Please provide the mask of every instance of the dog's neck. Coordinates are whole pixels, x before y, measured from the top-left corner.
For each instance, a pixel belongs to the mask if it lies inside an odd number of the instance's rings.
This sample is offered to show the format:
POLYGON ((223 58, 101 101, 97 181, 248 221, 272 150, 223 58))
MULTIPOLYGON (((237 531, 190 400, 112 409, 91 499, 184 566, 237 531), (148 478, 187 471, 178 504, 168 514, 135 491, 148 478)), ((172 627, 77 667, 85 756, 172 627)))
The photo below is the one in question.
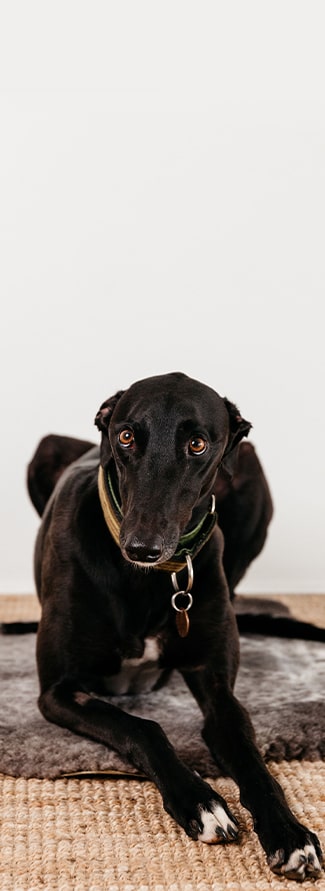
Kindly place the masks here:
MULTIPOLYGON (((152 568, 173 572, 179 571, 187 566, 186 556, 189 555, 193 559, 210 539, 217 521, 217 516, 213 497, 211 510, 206 512, 194 528, 181 536, 175 552, 170 561, 158 564, 152 568)), ((111 474, 100 465, 98 475, 98 490, 101 505, 106 524, 116 544, 120 547, 120 531, 123 515, 118 496, 114 486, 111 474)))

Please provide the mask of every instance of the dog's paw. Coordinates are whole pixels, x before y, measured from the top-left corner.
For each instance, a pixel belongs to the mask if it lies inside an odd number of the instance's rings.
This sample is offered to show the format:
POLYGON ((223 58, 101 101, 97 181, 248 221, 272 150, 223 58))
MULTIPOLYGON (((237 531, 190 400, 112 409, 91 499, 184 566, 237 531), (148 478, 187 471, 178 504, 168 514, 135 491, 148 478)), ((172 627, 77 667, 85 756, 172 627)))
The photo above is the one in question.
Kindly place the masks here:
POLYGON ((197 836, 197 840, 208 844, 225 843, 236 841, 238 838, 238 825, 236 819, 225 805, 220 802, 212 801, 205 805, 199 806, 199 820, 197 821, 200 827, 197 836))
POLYGON ((192 773, 187 769, 179 779, 178 785, 173 786, 172 793, 168 799, 164 798, 164 805, 166 810, 186 832, 188 836, 194 840, 210 844, 235 842, 238 838, 238 822, 229 809, 225 800, 207 783, 196 772, 192 773))
POLYGON ((308 878, 313 878, 317 879, 321 875, 323 858, 319 843, 316 835, 310 832, 306 839, 306 843, 303 847, 298 847, 289 854, 283 848, 279 849, 273 854, 268 857, 268 863, 271 869, 277 874, 282 875, 289 879, 302 882, 308 878))

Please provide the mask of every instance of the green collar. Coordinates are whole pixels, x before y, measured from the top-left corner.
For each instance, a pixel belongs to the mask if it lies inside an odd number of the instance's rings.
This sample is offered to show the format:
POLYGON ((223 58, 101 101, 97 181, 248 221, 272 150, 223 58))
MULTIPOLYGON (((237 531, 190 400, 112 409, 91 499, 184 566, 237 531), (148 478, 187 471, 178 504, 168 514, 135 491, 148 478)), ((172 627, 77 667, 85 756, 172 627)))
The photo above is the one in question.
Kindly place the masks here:
MULTIPOLYGON (((213 499, 212 510, 205 515, 193 529, 181 536, 179 540, 177 548, 170 561, 156 565, 152 568, 169 571, 177 571, 186 567, 187 563, 186 558, 187 555, 193 559, 210 538, 217 521, 217 516, 213 499)), ((123 517, 121 506, 114 488, 111 476, 107 469, 106 474, 100 465, 98 479, 98 487, 101 504, 106 523, 117 545, 119 546, 119 537, 121 524, 123 517)))

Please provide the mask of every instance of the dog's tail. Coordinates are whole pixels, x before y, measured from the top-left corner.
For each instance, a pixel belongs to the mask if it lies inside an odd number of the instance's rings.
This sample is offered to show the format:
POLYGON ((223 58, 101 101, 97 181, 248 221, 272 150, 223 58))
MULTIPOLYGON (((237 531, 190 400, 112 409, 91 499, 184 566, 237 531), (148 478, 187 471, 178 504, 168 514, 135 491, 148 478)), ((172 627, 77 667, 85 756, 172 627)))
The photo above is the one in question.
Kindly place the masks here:
POLYGON ((1 629, 1 633, 5 635, 19 635, 29 633, 36 633, 39 625, 38 621, 20 621, 16 622, 9 622, 1 623, 0 627, 1 629))
POLYGON ((27 468, 27 487, 32 502, 39 515, 43 514, 45 507, 60 476, 67 467, 95 445, 91 442, 75 438, 53 434, 49 434, 41 440, 27 468))
POLYGON ((318 641, 325 642, 325 628, 319 627, 310 623, 304 622, 289 616, 276 616, 266 613, 254 614, 246 613, 242 613, 236 616, 239 633, 243 635, 249 634, 260 635, 264 635, 268 637, 275 637, 318 641))

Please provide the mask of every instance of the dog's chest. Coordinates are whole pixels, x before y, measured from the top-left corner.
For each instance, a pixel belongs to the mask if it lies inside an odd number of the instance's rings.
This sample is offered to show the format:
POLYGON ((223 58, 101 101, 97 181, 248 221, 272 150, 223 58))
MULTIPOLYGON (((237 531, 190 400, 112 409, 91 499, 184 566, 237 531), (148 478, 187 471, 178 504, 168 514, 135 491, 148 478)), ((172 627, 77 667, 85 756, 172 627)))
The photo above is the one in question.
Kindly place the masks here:
POLYGON ((144 640, 144 649, 141 656, 122 659, 120 670, 118 673, 104 678, 105 687, 108 693, 119 695, 150 692, 153 688, 160 678, 163 669, 159 665, 159 660, 160 654, 159 641, 155 638, 149 637, 144 640))

